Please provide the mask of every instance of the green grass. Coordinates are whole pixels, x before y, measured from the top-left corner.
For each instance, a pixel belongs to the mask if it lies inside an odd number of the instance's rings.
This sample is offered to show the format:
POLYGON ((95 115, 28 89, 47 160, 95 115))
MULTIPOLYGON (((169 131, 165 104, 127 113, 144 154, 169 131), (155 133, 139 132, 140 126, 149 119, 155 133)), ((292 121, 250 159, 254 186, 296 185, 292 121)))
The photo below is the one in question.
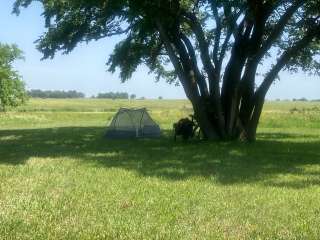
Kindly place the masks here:
POLYGON ((271 102, 266 104, 258 134, 258 141, 252 144, 236 143, 188 142, 172 142, 170 129, 173 122, 190 113, 190 104, 185 101, 139 101, 73 100, 32 100, 28 105, 0 116, 0 239, 320 239, 320 103, 307 103, 271 102), (105 127, 119 106, 141 107, 147 105, 152 115, 164 130, 163 138, 151 140, 111 141, 103 138, 105 127))

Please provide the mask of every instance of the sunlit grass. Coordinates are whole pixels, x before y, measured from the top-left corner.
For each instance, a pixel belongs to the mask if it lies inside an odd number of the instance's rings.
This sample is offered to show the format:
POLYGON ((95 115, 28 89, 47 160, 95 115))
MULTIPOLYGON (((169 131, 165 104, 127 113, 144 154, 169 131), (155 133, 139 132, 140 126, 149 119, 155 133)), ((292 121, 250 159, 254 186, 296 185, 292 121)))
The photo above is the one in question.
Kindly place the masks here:
POLYGON ((164 130, 162 138, 152 140, 110 141, 103 139, 105 127, 117 108, 126 102, 89 100, 71 101, 32 100, 27 111, 11 112, 0 115, 0 239, 320 239, 320 140, 319 111, 301 111, 315 107, 309 103, 281 103, 267 103, 262 118, 257 142, 252 144, 237 143, 185 142, 173 142, 170 129, 173 122, 189 113, 188 103, 183 101, 167 101, 162 106, 162 101, 136 101, 135 106, 148 106, 152 115, 164 130), (291 114, 290 109, 296 108, 302 110, 291 114), (70 106, 68 111, 64 106, 70 106))

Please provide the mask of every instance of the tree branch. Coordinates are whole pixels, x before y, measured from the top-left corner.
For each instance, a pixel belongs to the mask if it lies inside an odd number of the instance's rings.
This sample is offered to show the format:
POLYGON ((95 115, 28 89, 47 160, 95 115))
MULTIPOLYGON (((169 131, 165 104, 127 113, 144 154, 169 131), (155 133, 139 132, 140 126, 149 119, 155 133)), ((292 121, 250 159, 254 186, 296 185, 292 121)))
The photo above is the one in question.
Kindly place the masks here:
POLYGON ((215 36, 214 43, 213 56, 213 60, 215 64, 216 68, 217 67, 218 61, 218 53, 220 42, 222 27, 221 20, 219 16, 218 9, 218 7, 216 1, 211 1, 211 6, 213 13, 214 18, 216 23, 215 36))
POLYGON ((255 62, 256 61, 260 61, 261 59, 265 54, 271 47, 275 40, 279 38, 288 22, 292 17, 297 10, 303 5, 305 1, 303 0, 296 0, 288 9, 283 15, 273 29, 270 34, 268 38, 263 44, 256 56, 255 62))
POLYGON ((207 84, 204 77, 201 73, 198 67, 197 59, 196 56, 195 51, 190 41, 187 37, 187 36, 181 33, 181 38, 188 50, 189 55, 191 60, 192 67, 195 74, 195 77, 200 89, 202 96, 204 96, 208 97, 209 95, 207 84))
POLYGON ((310 29, 302 39, 297 42, 291 47, 284 52, 279 59, 272 69, 271 69, 258 89, 255 95, 261 95, 265 96, 267 92, 274 80, 281 70, 290 60, 291 59, 299 54, 299 52, 312 42, 312 41, 316 36, 320 36, 320 26, 315 27, 317 28, 311 29, 310 29))
POLYGON ((191 89, 190 83, 188 77, 184 71, 184 70, 178 57, 175 52, 174 48, 172 47, 171 42, 160 20, 156 19, 156 24, 158 28, 161 38, 163 41, 169 57, 180 80, 182 84, 189 99, 194 99, 198 97, 191 89))
POLYGON ((184 16, 186 17, 188 21, 187 21, 190 26, 192 29, 196 37, 199 44, 200 54, 201 59, 205 70, 208 76, 209 82, 210 94, 216 94, 214 95, 220 94, 219 89, 219 80, 217 77, 215 69, 211 61, 209 53, 209 45, 206 39, 205 34, 198 20, 194 14, 186 12, 184 12, 184 16))
POLYGON ((223 60, 227 51, 228 45, 229 42, 233 33, 237 26, 237 21, 239 18, 243 13, 244 9, 240 9, 236 14, 230 17, 229 22, 228 30, 227 31, 226 36, 223 43, 222 42, 220 53, 218 59, 218 64, 216 67, 217 71, 219 74, 220 75, 222 63, 223 63, 223 60))

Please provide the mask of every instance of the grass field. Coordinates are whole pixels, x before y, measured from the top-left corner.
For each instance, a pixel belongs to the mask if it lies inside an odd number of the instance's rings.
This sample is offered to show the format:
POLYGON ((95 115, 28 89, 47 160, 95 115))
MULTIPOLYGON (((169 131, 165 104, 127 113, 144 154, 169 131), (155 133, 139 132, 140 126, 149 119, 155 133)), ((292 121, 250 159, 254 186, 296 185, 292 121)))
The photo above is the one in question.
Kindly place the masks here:
POLYGON ((249 144, 239 142, 229 143, 199 142, 173 142, 170 130, 172 123, 191 112, 191 105, 186 101, 152 100, 140 101, 84 100, 31 100, 27 105, 7 113, 0 113, 0 239, 320 239, 320 103, 296 102, 266 102, 259 129, 257 142, 249 144), (163 130, 163 138, 151 140, 111 141, 103 138, 105 127, 120 106, 131 107, 147 107, 163 130))

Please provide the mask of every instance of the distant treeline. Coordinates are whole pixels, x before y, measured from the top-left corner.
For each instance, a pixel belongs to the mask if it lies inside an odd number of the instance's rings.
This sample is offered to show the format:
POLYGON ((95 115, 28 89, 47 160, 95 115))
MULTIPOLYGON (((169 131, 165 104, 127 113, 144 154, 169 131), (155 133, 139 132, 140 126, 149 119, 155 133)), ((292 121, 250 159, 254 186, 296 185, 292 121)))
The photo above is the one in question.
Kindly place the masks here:
POLYGON ((96 96, 94 96, 94 98, 103 99, 129 99, 129 94, 124 92, 109 92, 107 93, 100 93, 96 96))
POLYGON ((318 102, 320 101, 320 99, 315 99, 309 100, 305 98, 295 99, 294 97, 292 101, 305 101, 318 102))
POLYGON ((54 98, 58 99, 69 98, 85 98, 85 94, 83 93, 72 90, 73 91, 66 91, 52 90, 54 91, 48 90, 44 90, 34 89, 29 91, 28 90, 28 95, 33 98, 54 98))
POLYGON ((274 101, 283 101, 290 102, 288 101, 299 102, 320 102, 320 99, 313 99, 301 98, 297 98, 299 99, 294 98, 290 100, 291 99, 279 99, 279 98, 274 101))
MULTIPOLYGON (((72 91, 49 90, 48 90, 33 89, 28 91, 28 95, 33 98, 54 98, 58 99, 69 98, 85 98, 85 94, 83 93, 72 90, 72 91)), ((130 99, 135 99, 136 97, 135 93, 129 96, 129 94, 125 92, 108 92, 106 93, 100 93, 96 96, 92 96, 92 98, 105 99, 130 99)))

